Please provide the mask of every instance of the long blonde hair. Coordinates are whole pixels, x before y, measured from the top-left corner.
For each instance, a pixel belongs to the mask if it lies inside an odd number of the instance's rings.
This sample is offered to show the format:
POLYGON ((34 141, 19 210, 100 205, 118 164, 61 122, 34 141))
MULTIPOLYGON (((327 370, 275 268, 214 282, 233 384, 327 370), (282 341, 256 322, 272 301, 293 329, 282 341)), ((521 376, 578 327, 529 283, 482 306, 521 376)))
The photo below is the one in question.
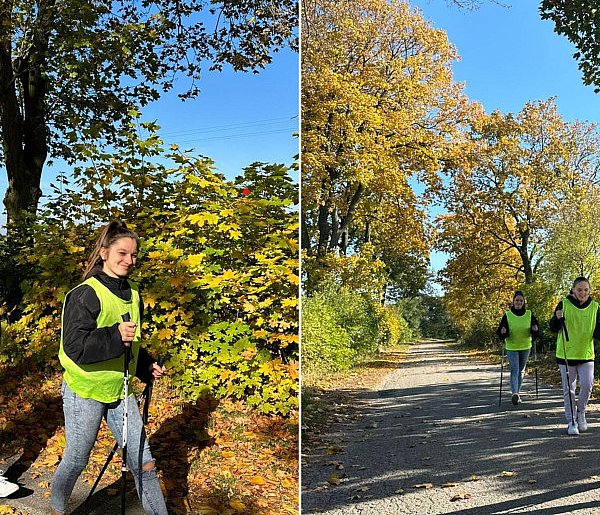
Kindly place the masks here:
POLYGON ((86 279, 90 276, 93 269, 98 265, 102 265, 102 259, 100 253, 102 248, 108 248, 114 244, 119 239, 123 237, 128 237, 134 239, 139 247, 139 237, 137 233, 127 228, 126 224, 119 220, 111 220, 103 229, 98 239, 94 248, 87 261, 85 270, 82 276, 82 280, 86 279))

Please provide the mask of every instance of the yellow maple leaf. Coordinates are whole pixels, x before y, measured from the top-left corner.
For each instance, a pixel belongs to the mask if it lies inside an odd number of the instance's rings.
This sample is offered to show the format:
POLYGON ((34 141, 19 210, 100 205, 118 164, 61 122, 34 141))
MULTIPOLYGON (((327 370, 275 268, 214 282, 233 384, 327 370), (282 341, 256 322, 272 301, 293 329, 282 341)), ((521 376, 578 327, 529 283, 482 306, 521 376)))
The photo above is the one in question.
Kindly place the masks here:
POLYGON ((286 298, 288 299, 283 299, 281 303, 283 305, 281 306, 287 307, 296 306, 298 303, 298 299, 296 298, 286 298))
POLYGON ((172 329, 166 328, 162 328, 164 329, 159 330, 157 334, 157 338, 160 340, 166 340, 172 337, 173 333, 172 329))
POLYGON ((232 270, 227 270, 221 275, 221 279, 224 280, 229 280, 235 278, 237 274, 232 270))
POLYGON ((253 476, 250 480, 251 483, 255 485, 262 485, 266 484, 266 480, 261 476, 253 476))
POLYGON ((229 506, 235 510, 235 511, 240 513, 245 511, 246 507, 245 504, 238 500, 234 499, 233 499, 229 501, 229 506))
POLYGON ((204 254, 192 254, 187 257, 183 263, 187 266, 197 266, 203 261, 205 257, 204 254))

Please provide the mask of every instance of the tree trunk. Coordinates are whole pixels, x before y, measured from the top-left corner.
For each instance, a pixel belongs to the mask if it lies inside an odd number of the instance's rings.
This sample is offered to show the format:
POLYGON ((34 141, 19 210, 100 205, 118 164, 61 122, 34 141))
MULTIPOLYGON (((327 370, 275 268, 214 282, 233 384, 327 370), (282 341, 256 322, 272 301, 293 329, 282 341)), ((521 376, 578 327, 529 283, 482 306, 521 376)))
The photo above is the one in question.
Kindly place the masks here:
POLYGON ((328 249, 331 252, 336 252, 337 250, 340 236, 339 231, 340 227, 338 207, 334 207, 332 211, 331 218, 331 225, 328 249))
POLYGON ((326 255, 329 238, 330 231, 329 220, 329 201, 324 205, 319 205, 318 223, 317 221, 318 229, 318 233, 317 256, 322 257, 326 255))
POLYGON ((530 254, 528 253, 529 237, 529 230, 521 232, 521 245, 518 249, 518 251, 522 260, 523 267, 523 271, 525 276, 525 284, 532 284, 534 281, 534 277, 530 254))
POLYGON ((348 228, 344 229, 341 234, 340 245, 340 255, 347 256, 347 250, 349 237, 348 232, 348 228))
POLYGON ((49 28, 55 1, 38 1, 38 11, 32 32, 32 38, 28 48, 23 50, 23 55, 13 56, 11 44, 12 23, 10 2, 3 2, 0 12, 0 76, 0 121, 4 158, 8 179, 8 188, 4 199, 7 215, 8 228, 19 227, 27 221, 29 215, 35 215, 41 195, 40 185, 42 172, 48 152, 47 139, 48 134, 45 101, 47 89, 43 74, 46 66, 46 57, 48 49, 49 28))
POLYGON ((301 216, 301 249, 305 251, 308 256, 312 256, 312 250, 310 240, 310 236, 305 216, 301 216))

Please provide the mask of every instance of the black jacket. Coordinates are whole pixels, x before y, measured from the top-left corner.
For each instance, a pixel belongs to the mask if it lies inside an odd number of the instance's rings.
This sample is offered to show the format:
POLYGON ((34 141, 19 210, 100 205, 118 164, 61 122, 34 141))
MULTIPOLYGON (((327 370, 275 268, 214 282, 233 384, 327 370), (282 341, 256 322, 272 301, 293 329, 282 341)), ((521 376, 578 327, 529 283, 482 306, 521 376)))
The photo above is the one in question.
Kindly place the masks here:
MULTIPOLYGON (((554 311, 554 313, 549 323, 550 330, 554 333, 558 333, 563 326, 564 317, 559 320, 556 316, 556 311, 564 309, 562 299, 557 305, 554 311)), ((585 302, 582 304, 572 295, 568 295, 567 298, 571 303, 574 306, 579 309, 586 309, 592 301, 591 297, 585 302)), ((596 340, 600 339, 600 305, 596 314, 596 320, 593 337, 596 340)), ((569 365, 577 365, 586 362, 585 360, 573 360, 569 359, 569 365)), ((557 363, 561 364, 565 364, 565 360, 561 358, 556 358, 557 363)), ((588 361, 594 361, 592 360, 586 360, 588 361)))
MULTIPOLYGON (((500 339, 504 340, 510 334, 510 330, 507 317, 505 312, 502 318, 498 327, 496 333, 500 339), (506 333, 502 336, 501 331, 502 327, 506 328, 506 333)), ((530 329, 530 332, 533 338, 537 338, 539 334, 539 329, 539 324, 536 318, 532 312, 531 319, 531 326, 537 326, 538 328, 537 330, 530 329)), ((516 315, 521 316, 525 314, 526 308, 524 307, 518 310, 513 307, 509 310, 516 315)))
MULTIPOLYGON (((124 355, 124 347, 118 327, 118 323, 109 327, 97 328, 96 321, 101 309, 100 302, 93 288, 87 285, 82 285, 69 293, 65 300, 63 319, 63 348, 68 357, 79 365, 90 364, 115 358, 124 355)), ((127 279, 113 278, 102 272, 97 272, 92 275, 112 292, 120 298, 127 301, 131 299, 131 290, 127 279)), ((144 382, 151 381, 150 367, 155 361, 144 348, 140 348, 138 358, 136 370, 136 376, 144 382)), ((143 303, 140 297, 140 321, 143 314, 143 303)))

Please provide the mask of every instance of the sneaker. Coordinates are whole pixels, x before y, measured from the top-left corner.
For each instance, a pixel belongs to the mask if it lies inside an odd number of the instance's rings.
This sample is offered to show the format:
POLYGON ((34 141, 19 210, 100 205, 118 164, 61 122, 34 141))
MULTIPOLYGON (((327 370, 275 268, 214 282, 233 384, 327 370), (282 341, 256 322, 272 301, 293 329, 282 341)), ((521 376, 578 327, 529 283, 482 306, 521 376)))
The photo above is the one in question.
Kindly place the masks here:
POLYGON ((579 434, 579 430, 577 424, 578 423, 570 423, 568 424, 567 433, 570 435, 577 435, 579 434))
POLYGON ((3 471, 0 470, 0 497, 6 497, 17 491, 20 487, 18 485, 10 482, 3 476, 3 471))
POLYGON ((579 431, 583 432, 587 431, 588 427, 585 415, 585 412, 579 412, 577 416, 577 423, 579 431))
POLYGON ((520 403, 521 401, 520 397, 518 393, 514 393, 511 398, 513 405, 516 405, 520 403))

